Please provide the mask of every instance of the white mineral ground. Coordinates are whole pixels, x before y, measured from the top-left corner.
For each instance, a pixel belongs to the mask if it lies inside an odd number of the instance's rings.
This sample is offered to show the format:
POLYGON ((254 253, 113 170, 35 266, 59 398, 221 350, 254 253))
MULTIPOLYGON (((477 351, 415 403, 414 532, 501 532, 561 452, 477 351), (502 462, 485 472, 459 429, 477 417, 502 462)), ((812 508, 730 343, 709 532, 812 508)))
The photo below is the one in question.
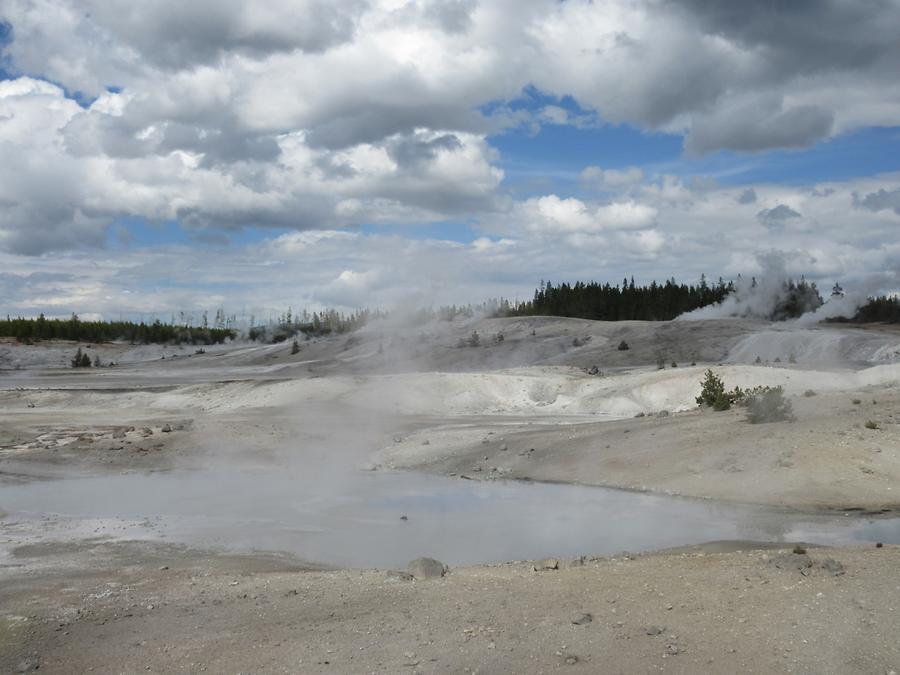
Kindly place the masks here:
MULTIPOLYGON (((257 549, 294 550, 277 542, 248 551, 186 539, 155 524, 160 512, 130 513, 122 485, 172 486, 169 477, 217 477, 226 468, 257 483, 223 483, 218 503, 209 484, 192 493, 214 512, 281 494, 265 478, 281 471, 312 491, 303 508, 315 513, 329 494, 348 499, 363 469, 397 469, 481 481, 513 479, 617 488, 727 503, 799 511, 811 515, 877 524, 892 522, 900 503, 900 332, 885 327, 795 327, 738 320, 609 323, 539 317, 431 324, 425 328, 383 323, 351 335, 304 341, 294 356, 289 343, 265 346, 237 343, 205 349, 81 344, 88 353, 116 367, 65 369, 75 343, 0 346, 0 671, 83 672, 550 672, 562 666, 576 672, 899 672, 900 549, 890 543, 816 549, 794 557, 745 542, 658 553, 589 557, 602 551, 575 541, 545 555, 589 555, 540 572, 530 563, 454 566, 443 579, 409 581, 374 570, 311 570, 295 557, 262 553, 257 549), (793 406, 795 421, 750 425, 743 410, 701 411, 694 402, 704 371, 710 367, 730 386, 781 385, 793 406), (90 485, 103 512, 68 512, 60 505, 77 485, 90 485), (478 346, 459 346, 476 330, 478 346)), ((343 547, 363 546, 364 531, 381 525, 354 514, 358 529, 343 547)), ((465 515, 477 533, 478 506, 465 515)))

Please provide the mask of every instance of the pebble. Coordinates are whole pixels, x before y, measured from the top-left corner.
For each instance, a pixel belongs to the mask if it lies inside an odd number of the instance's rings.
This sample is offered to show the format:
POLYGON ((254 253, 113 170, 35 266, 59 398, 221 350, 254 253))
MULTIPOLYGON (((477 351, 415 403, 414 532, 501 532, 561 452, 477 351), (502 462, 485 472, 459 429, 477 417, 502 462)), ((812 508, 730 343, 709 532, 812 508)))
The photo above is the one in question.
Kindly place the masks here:
POLYGON ((593 619, 592 615, 589 613, 583 613, 572 620, 573 625, 585 625, 591 623, 593 619))

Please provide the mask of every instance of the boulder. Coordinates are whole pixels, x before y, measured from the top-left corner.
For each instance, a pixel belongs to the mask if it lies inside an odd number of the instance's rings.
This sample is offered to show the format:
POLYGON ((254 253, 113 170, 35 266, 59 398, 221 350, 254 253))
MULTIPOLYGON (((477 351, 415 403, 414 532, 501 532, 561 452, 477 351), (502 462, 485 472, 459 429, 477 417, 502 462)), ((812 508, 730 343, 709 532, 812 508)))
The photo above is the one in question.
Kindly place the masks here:
POLYGON ((447 566, 435 559, 426 557, 420 557, 408 563, 407 568, 408 573, 417 579, 434 578, 439 578, 444 576, 448 570, 447 566))

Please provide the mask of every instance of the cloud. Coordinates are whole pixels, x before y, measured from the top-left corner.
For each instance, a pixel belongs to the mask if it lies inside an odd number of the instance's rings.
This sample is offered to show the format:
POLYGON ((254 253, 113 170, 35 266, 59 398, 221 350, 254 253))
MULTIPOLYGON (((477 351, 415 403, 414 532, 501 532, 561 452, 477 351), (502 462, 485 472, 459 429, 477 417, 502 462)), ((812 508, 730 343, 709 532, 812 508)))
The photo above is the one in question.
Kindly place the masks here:
POLYGON ((691 197, 672 201, 665 191, 643 193, 635 205, 655 209, 654 221, 642 229, 614 228, 598 219, 600 208, 632 203, 626 198, 600 203, 551 195, 514 205, 474 228, 470 242, 326 229, 282 232, 255 243, 224 246, 201 243, 147 247, 121 245, 101 250, 74 249, 43 257, 0 252, 0 313, 61 315, 88 310, 111 317, 158 313, 164 318, 183 310, 193 314, 223 306, 229 311, 264 316, 292 308, 334 305, 350 309, 363 305, 389 307, 480 301, 487 297, 529 298, 541 277, 556 281, 590 279, 614 282, 632 274, 639 281, 668 279, 697 280, 702 272, 712 278, 759 274, 759 257, 776 249, 789 276, 805 275, 826 289, 838 280, 848 291, 866 287, 872 270, 900 269, 900 245, 896 237, 896 215, 891 211, 874 212, 854 205, 854 196, 894 191, 900 176, 890 175, 798 187, 759 183, 746 187, 757 192, 757 203, 739 204, 733 186, 692 190, 688 181, 679 188, 691 197), (803 217, 785 219, 790 227, 759 228, 759 205, 786 206, 803 217), (816 229, 796 226, 809 220, 816 229))
POLYGON ((733 107, 719 106, 713 112, 695 114, 684 146, 690 155, 704 155, 723 148, 748 152, 756 152, 778 148, 802 147, 808 146, 830 134, 834 121, 833 113, 816 105, 804 104, 788 107, 774 96, 767 99, 737 102, 733 107))
POLYGON ((854 207, 861 208, 876 212, 890 209, 900 216, 900 187, 889 191, 882 188, 875 192, 867 194, 861 199, 854 193, 854 207))
POLYGON ((580 176, 583 182, 595 185, 602 189, 616 189, 639 184, 644 181, 645 176, 643 171, 638 167, 632 166, 625 169, 605 169, 595 166, 588 166, 581 172, 580 176))
MULTIPOLYGON (((18 79, 0 81, 0 251, 31 255, 109 245, 107 235, 124 216, 179 223, 193 237, 221 239, 233 230, 254 227, 294 230, 465 221, 484 234, 591 234, 605 241, 613 231, 659 231, 669 242, 693 240, 682 214, 713 220, 712 207, 735 208, 734 191, 724 206, 718 189, 635 167, 584 169, 582 182, 604 193, 514 197, 490 136, 512 125, 627 124, 643 130, 681 134, 688 154, 703 155, 726 149, 747 152, 799 147, 858 128, 900 122, 900 83, 897 79, 899 5, 895 2, 720 3, 662 0, 451 0, 370 0, 158 1, 136 4, 118 0, 4 0, 0 20, 11 28, 0 46, 3 69, 18 79), (526 110, 518 103, 535 91, 541 93, 539 110, 526 110)), ((897 183, 863 192, 856 211, 881 214, 897 183)), ((740 228, 754 222, 759 209, 737 200, 740 228)), ((800 198, 756 188, 762 205, 800 198)), ((768 225, 785 224, 775 211, 764 218, 768 225)), ((822 198, 832 206, 847 192, 822 198)))
POLYGON ((657 210, 653 207, 633 201, 612 202, 594 207, 576 198, 561 198, 554 194, 536 198, 531 198, 517 207, 516 215, 506 220, 511 223, 517 223, 521 220, 530 231, 540 233, 595 233, 611 230, 649 228, 655 221, 657 210))
POLYGON ((737 202, 740 204, 751 204, 756 202, 757 198, 755 190, 751 188, 746 188, 748 189, 743 190, 737 198, 737 202))
POLYGON ((757 213, 758 220, 766 226, 770 228, 783 228, 786 221, 794 219, 798 219, 802 217, 800 213, 785 204, 779 204, 774 207, 762 210, 757 213))

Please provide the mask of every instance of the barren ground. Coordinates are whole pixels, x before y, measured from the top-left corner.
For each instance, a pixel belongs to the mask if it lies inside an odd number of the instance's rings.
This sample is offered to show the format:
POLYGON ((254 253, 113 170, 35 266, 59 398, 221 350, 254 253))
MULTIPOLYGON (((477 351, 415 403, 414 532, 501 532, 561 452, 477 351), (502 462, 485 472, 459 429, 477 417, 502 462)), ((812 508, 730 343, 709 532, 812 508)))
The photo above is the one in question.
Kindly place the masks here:
POLYGON ((47 528, 23 536, 14 504, 5 503, 3 486, 128 472, 171 471, 235 462, 271 467, 298 461, 314 475, 393 466, 478 480, 515 479, 596 485, 800 509, 895 513, 900 501, 900 400, 897 332, 871 328, 794 331, 745 322, 603 323, 538 318, 490 321, 416 331, 387 329, 305 343, 297 356, 287 346, 234 345, 199 354, 103 345, 91 347, 120 366, 94 370, 40 369, 42 349, 50 351, 49 365, 62 365, 73 345, 3 346, 0 357, 9 368, 0 377, 0 671, 101 672, 548 672, 556 670, 630 672, 900 672, 895 632, 900 626, 900 548, 809 549, 810 560, 785 558, 770 550, 718 553, 701 552, 588 559, 587 564, 535 572, 530 562, 453 568, 444 579, 405 581, 381 571, 315 571, 284 556, 199 549, 47 528), (751 426, 740 409, 722 413, 697 410, 694 401, 704 369, 712 366, 730 386, 783 385, 795 411, 796 421, 751 426), (481 335, 478 347, 458 346, 474 329, 481 335), (592 621, 572 624, 585 613, 592 621))

